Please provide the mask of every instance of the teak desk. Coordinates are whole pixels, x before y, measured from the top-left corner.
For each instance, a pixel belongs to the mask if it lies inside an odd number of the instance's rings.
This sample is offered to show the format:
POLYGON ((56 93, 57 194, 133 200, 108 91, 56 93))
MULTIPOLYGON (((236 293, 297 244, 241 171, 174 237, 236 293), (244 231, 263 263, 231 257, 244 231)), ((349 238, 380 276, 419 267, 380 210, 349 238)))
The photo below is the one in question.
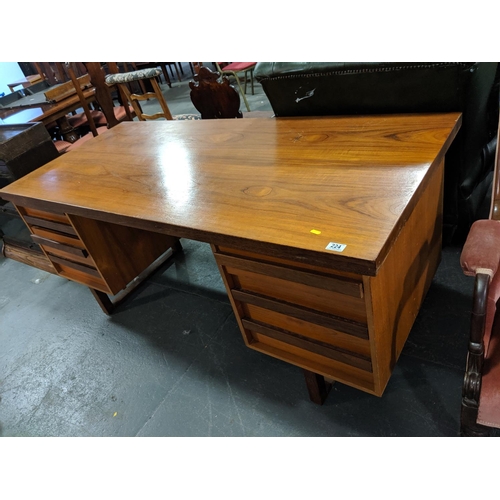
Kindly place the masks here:
POLYGON ((141 122, 125 122, 70 153, 60 157, 0 191, 0 196, 13 202, 58 273, 104 294, 115 294, 182 237, 210 243, 246 345, 304 369, 311 398, 320 403, 326 395, 325 378, 336 380, 378 396, 382 395, 440 261, 444 157, 462 121, 459 113, 440 114, 301 118, 141 122))

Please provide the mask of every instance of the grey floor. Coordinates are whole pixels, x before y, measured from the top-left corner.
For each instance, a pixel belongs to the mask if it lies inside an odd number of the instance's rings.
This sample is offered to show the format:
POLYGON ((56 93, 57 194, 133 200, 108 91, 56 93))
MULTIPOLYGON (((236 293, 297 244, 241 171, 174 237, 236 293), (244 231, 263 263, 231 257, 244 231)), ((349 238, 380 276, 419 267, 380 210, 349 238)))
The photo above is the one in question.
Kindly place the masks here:
MULTIPOLYGON (((309 401, 301 369, 251 350, 245 347, 208 244, 182 239, 184 251, 167 263, 110 316, 103 314, 88 288, 0 256, 0 436, 9 436, 421 436, 458 436, 460 405, 473 281, 459 270, 459 247, 444 247, 439 269, 384 395, 380 399, 337 382, 323 407, 309 401)), ((185 62, 182 83, 172 79, 172 88, 161 86, 173 114, 196 113, 188 97, 189 66, 185 62)), ((260 85, 249 99, 252 110, 272 110, 260 85)), ((20 229, 16 220, 1 217, 0 230, 15 235, 20 229)))

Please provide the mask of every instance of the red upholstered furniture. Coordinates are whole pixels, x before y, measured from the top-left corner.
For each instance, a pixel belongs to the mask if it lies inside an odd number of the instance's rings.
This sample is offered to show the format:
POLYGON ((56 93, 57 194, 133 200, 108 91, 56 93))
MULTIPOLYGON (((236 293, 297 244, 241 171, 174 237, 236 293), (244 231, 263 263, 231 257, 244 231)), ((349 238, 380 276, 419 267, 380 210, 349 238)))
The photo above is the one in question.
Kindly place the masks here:
POLYGON ((255 62, 232 62, 228 64, 220 62, 215 62, 218 72, 222 75, 230 75, 234 77, 239 88, 241 94, 246 105, 247 111, 251 111, 249 105, 245 95, 247 86, 248 74, 250 75, 251 87, 251 92, 253 96, 254 94, 253 75, 254 69, 257 63, 255 62), (244 90, 242 90, 240 80, 237 73, 244 73, 244 79, 245 77, 244 86, 245 84, 244 90))
POLYGON ((475 283, 467 364, 463 387, 461 417, 461 436, 484 436, 490 433, 491 428, 500 428, 500 309, 499 305, 500 289, 500 183, 499 175, 500 153, 497 135, 497 144, 490 216, 489 219, 475 221, 471 228, 461 254, 461 266, 466 275, 475 276, 475 283))

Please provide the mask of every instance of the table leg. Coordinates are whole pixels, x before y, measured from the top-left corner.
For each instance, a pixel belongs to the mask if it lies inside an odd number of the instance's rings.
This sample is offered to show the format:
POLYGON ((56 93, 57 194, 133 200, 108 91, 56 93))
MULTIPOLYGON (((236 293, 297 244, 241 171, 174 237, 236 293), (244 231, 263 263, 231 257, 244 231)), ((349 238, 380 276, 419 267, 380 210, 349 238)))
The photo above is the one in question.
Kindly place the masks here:
POLYGON ((331 389, 332 385, 326 381, 324 377, 320 375, 305 369, 303 369, 304 374, 307 387, 309 394, 310 400, 315 403, 321 405, 324 403, 331 389))
POLYGON ((62 117, 57 120, 58 125, 63 139, 68 142, 72 143, 76 142, 79 138, 79 136, 76 132, 74 128, 70 125, 66 117, 62 117))
POLYGON ((98 290, 91 288, 89 289, 99 305, 104 313, 110 316, 115 306, 107 294, 98 290))

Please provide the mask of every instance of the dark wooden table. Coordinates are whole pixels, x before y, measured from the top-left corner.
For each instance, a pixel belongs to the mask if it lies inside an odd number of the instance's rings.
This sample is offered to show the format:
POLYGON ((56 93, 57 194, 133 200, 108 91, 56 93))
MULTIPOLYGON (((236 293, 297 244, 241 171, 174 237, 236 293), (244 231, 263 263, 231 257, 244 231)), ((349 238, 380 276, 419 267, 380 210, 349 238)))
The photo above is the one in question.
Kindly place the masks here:
POLYGON ((1 190, 0 196, 14 203, 59 275, 81 283, 102 294, 118 293, 136 273, 183 237, 210 243, 246 346, 303 368, 312 400, 321 403, 327 393, 325 379, 335 380, 381 397, 440 261, 444 157, 461 124, 460 113, 432 114, 337 117, 141 122, 125 122, 1 190))
POLYGON ((39 75, 30 75, 25 77, 15 81, 15 82, 7 84, 11 92, 15 92, 14 91, 15 88, 21 85, 24 89, 30 86, 43 80, 43 78, 39 75))
MULTIPOLYGON (((58 124, 64 139, 69 142, 75 142, 79 137, 68 122, 67 115, 81 107, 81 103, 76 92, 72 95, 58 102, 49 102, 45 96, 44 90, 35 94, 24 97, 0 109, 0 117, 5 124, 11 124, 33 122, 41 122, 46 126, 54 122, 58 124)), ((95 101, 95 90, 93 87, 84 90, 84 97, 89 104, 95 101)))

